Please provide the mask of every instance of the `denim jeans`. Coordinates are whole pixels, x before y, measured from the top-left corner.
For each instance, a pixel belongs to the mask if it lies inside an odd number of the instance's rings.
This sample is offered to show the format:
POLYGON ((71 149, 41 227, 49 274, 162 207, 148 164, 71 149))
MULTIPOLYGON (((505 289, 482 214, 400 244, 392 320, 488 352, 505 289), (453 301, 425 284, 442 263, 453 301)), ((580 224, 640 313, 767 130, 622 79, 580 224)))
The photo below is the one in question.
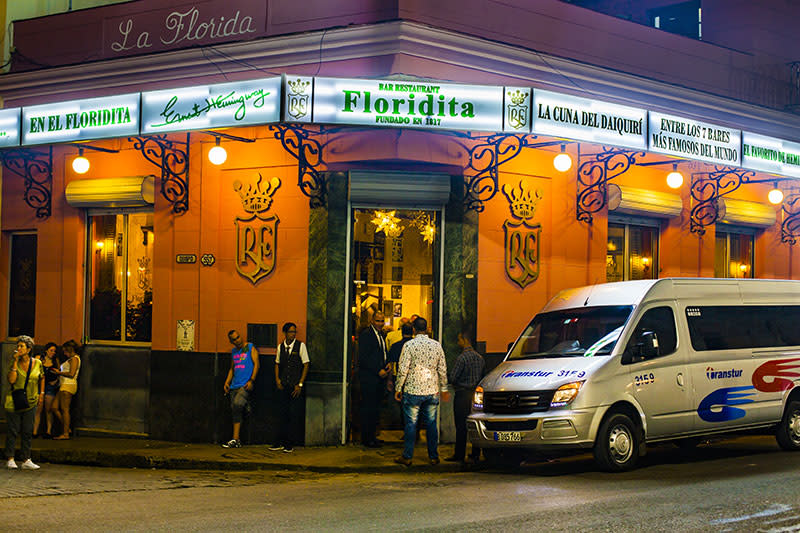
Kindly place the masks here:
POLYGON ((403 457, 410 460, 413 456, 416 434, 417 422, 421 415, 422 422, 426 428, 426 438, 429 458, 433 459, 438 458, 438 439, 437 416, 439 401, 438 395, 416 395, 403 393, 402 400, 402 408, 404 423, 404 446, 403 457))

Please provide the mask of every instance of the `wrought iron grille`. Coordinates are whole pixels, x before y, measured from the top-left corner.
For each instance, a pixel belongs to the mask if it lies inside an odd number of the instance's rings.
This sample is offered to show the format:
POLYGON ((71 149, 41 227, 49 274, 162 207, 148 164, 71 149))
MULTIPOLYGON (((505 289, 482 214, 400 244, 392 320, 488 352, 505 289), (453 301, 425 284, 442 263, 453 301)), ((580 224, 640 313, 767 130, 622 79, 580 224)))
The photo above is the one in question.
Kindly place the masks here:
POLYGON ((35 210, 37 218, 48 218, 52 213, 52 190, 53 178, 52 173, 53 163, 53 149, 51 145, 47 153, 28 149, 9 149, 0 151, 0 160, 4 168, 23 178, 25 187, 24 200, 27 205, 35 210))

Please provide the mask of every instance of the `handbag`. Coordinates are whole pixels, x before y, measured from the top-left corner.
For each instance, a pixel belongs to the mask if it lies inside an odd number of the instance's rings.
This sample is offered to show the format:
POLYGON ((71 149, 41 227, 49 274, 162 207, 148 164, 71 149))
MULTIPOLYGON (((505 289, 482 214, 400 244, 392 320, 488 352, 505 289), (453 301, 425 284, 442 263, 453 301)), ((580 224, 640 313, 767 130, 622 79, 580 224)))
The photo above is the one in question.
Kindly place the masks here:
POLYGON ((12 390, 12 399, 15 412, 16 411, 23 411, 28 409, 31 407, 28 401, 27 394, 27 387, 33 365, 35 360, 30 357, 29 367, 23 388, 12 390))

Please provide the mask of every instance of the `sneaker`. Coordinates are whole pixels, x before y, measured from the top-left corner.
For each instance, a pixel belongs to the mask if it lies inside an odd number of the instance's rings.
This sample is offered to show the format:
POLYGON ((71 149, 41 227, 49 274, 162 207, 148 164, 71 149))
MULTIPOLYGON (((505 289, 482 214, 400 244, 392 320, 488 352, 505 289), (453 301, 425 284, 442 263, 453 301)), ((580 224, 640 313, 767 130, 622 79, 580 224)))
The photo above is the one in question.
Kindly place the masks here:
POLYGON ((440 463, 440 459, 437 457, 435 458, 430 458, 429 461, 430 465, 437 465, 440 463))
POLYGON ((293 451, 293 447, 291 446, 286 446, 288 447, 284 447, 283 451, 286 453, 292 453, 293 451))
POLYGON ((31 470, 36 470, 40 468, 41 467, 32 462, 30 458, 24 462, 21 466, 22 469, 31 470))
POLYGON ((18 467, 13 457, 7 461, 7 469, 18 469, 18 467))
POLYGON ((400 455, 394 459, 394 462, 400 464, 407 466, 410 466, 412 463, 412 459, 408 458, 403 457, 405 456, 400 455))
POLYGON ((274 445, 269 447, 268 449, 271 451, 277 451, 284 450, 284 446, 277 444, 274 445))
POLYGON ((223 449, 224 448, 241 448, 242 446, 241 441, 236 439, 232 439, 226 443, 222 444, 223 449))

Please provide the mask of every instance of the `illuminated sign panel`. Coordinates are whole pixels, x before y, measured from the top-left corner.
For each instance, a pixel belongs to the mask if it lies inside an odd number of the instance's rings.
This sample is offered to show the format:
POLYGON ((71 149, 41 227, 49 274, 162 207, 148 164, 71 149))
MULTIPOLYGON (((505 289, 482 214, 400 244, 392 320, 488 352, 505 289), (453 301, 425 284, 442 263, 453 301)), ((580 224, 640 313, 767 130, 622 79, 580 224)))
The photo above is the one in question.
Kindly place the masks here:
POLYGON ((284 107, 283 120, 289 122, 308 123, 312 122, 312 102, 314 82, 314 77, 306 77, 290 76, 286 75, 284 86, 284 107))
POLYGON ((142 94, 142 133, 149 134, 153 133, 272 123, 280 120, 280 76, 258 80, 146 92, 142 94))
POLYGON ((647 144, 645 127, 647 114, 646 110, 629 107, 536 89, 533 96, 533 129, 534 133, 630 148, 645 149, 647 144))
POLYGON ((31 145, 117 137, 134 136, 139 134, 139 111, 140 93, 131 94, 25 107, 22 110, 22 145, 31 145))
POLYGON ((0 110, 0 147, 7 147, 18 146, 20 143, 20 108, 12 108, 0 110))
POLYGON ((416 128, 499 132, 503 130, 503 87, 453 85, 418 81, 314 78, 313 119, 315 123, 343 124, 416 128))
POLYGON ((754 170, 794 177, 800 177, 800 144, 793 142, 746 132, 742 133, 742 167, 754 170))
POLYGON ((658 113, 650 111, 649 116, 649 151, 680 157, 700 160, 723 165, 740 165, 741 131, 679 117, 658 113))
POLYGON ((504 87, 504 108, 503 131, 512 133, 516 132, 529 133, 531 129, 531 95, 532 91, 530 88, 516 87, 504 87))

